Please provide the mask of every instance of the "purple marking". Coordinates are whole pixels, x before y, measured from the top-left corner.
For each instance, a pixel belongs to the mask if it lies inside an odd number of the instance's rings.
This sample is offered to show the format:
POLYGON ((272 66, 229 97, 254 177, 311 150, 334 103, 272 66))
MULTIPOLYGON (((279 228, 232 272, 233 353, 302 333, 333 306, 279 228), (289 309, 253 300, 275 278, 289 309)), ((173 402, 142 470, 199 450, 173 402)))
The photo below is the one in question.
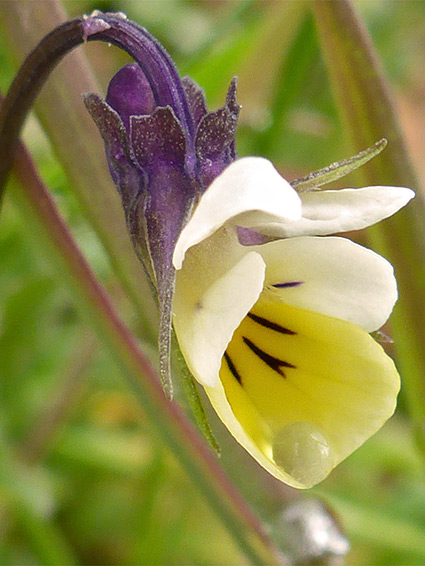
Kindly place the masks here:
POLYGON ((238 240, 241 245, 246 246, 251 246, 262 245, 271 241, 273 238, 258 232, 252 228, 244 227, 239 225, 236 227, 238 240))
POLYGON ((282 289, 283 288, 289 288, 296 287, 304 283, 303 281, 290 281, 292 282, 280 283, 271 285, 276 288, 282 289))

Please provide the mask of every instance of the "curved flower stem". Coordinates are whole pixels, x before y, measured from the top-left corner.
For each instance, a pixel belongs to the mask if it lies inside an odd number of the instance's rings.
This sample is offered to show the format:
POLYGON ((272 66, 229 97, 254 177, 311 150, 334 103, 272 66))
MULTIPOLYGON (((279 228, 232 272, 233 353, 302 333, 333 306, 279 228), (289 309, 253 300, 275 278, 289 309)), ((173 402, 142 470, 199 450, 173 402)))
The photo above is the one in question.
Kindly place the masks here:
MULTIPOLYGON (((103 143, 83 103, 82 93, 100 91, 83 49, 79 49, 67 56, 56 69, 43 88, 35 103, 37 116, 66 175, 68 184, 77 200, 79 209, 97 236, 104 248, 115 274, 130 300, 143 337, 154 345, 157 341, 158 315, 156 305, 142 265, 136 258, 125 223, 121 202, 106 165, 103 143)), ((0 33, 7 48, 8 58, 19 64, 45 34, 69 18, 58 0, 44 0, 40 2, 28 2, 24 0, 15 0, 11 2, 0 2, 0 33)))
MULTIPOLYGON (((315 17, 331 81, 351 145, 358 150, 383 137, 388 138, 388 147, 378 158, 370 162, 361 171, 368 184, 407 186, 418 189, 419 185, 408 155, 396 114, 395 107, 388 90, 384 74, 370 39, 350 0, 340 0, 333 2, 314 0, 311 4, 315 17)), ((422 195, 418 194, 415 201, 395 216, 368 230, 368 234, 376 246, 394 265, 398 281, 400 298, 392 317, 392 324, 398 360, 404 382, 403 389, 418 445, 425 454, 425 325, 425 212, 422 195)))
POLYGON ((158 45, 155 39, 143 29, 119 14, 95 12, 89 16, 77 17, 58 26, 45 36, 24 61, 8 92, 0 114, 0 154, 2 158, 0 165, 0 192, 4 185, 16 147, 17 139, 29 110, 52 70, 65 55, 80 44, 89 41, 102 41, 116 46, 128 52, 142 67, 151 84, 156 85, 157 77, 165 74, 164 68, 168 71, 169 81, 163 83, 157 92, 166 91, 169 95, 162 98, 154 92, 158 106, 170 104, 184 125, 184 132, 193 133, 192 118, 188 108, 181 106, 186 97, 177 95, 177 91, 182 88, 176 77, 177 71, 170 60, 162 53, 163 49, 158 45), (145 57, 146 53, 150 55, 149 59, 145 57), (150 45, 155 43, 155 49, 150 45))
POLYGON ((15 162, 15 169, 25 201, 64 262, 64 266, 90 317, 107 347, 112 351, 152 424, 163 440, 175 454, 193 481, 200 489, 242 550, 253 564, 285 564, 286 560, 268 536, 260 522, 226 476, 214 456, 176 403, 170 403, 163 394, 157 375, 151 364, 138 345, 134 337, 124 325, 107 295, 79 250, 47 190, 43 184, 27 151, 21 144, 15 162))

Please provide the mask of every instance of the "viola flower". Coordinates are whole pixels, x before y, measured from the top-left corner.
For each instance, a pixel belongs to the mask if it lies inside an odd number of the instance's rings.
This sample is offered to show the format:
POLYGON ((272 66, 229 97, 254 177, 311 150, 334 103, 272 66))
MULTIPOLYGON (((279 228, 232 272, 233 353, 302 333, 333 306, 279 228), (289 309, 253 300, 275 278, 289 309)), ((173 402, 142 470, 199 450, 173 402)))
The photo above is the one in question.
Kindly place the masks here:
POLYGON ((179 238, 174 254, 174 263, 178 271, 174 307, 174 324, 181 349, 193 374, 202 385, 221 419, 239 442, 272 474, 294 487, 307 488, 324 479, 332 469, 379 429, 394 411, 400 383, 396 368, 382 348, 369 334, 384 325, 398 296, 392 265, 375 253, 342 237, 311 237, 366 227, 394 213, 412 198, 413 190, 397 187, 377 187, 310 192, 300 196, 266 159, 249 157, 234 162, 211 184, 179 238))
POLYGON ((372 187, 299 193, 265 159, 259 157, 235 158, 235 133, 239 109, 235 96, 236 82, 231 84, 224 107, 209 113, 202 90, 188 78, 181 79, 166 51, 144 29, 117 16, 111 35, 128 35, 137 63, 124 67, 111 81, 105 102, 96 94, 86 95, 86 105, 103 135, 111 174, 119 189, 132 241, 157 294, 160 310, 160 370, 167 391, 171 391, 168 379, 170 328, 173 322, 180 349, 193 376, 203 386, 219 417, 242 446, 269 472, 295 488, 311 487, 326 477, 333 468, 380 428, 394 411, 400 383, 394 363, 370 334, 386 323, 398 295, 391 265, 377 254, 344 238, 326 235, 367 227, 395 213, 414 196, 410 189, 399 187, 372 187))

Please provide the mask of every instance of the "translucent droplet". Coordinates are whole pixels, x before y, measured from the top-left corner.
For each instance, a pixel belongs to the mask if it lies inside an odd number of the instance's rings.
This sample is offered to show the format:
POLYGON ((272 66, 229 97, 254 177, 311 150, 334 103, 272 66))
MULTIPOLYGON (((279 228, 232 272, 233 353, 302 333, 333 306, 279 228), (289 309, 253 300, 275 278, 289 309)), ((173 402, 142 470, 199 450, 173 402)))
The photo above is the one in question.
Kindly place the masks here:
POLYGON ((304 487, 311 487, 324 479, 329 473, 333 467, 334 460, 332 450, 327 441, 322 430, 317 426, 313 424, 305 422, 296 422, 281 428, 274 437, 272 446, 274 462, 285 472, 291 476, 304 487))

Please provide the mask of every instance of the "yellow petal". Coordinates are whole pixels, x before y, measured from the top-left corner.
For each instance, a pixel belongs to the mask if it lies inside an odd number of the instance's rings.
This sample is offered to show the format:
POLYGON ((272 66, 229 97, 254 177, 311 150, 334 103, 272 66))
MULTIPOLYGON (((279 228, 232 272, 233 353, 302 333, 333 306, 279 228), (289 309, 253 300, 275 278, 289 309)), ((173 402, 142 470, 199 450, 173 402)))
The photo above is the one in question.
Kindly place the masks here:
POLYGON ((263 295, 235 332, 223 358, 220 373, 221 382, 218 387, 206 389, 217 412, 239 442, 271 473, 294 487, 311 487, 325 478, 333 468, 379 429, 394 411, 399 385, 399 376, 392 361, 378 344, 364 331, 350 322, 269 300, 263 295))

